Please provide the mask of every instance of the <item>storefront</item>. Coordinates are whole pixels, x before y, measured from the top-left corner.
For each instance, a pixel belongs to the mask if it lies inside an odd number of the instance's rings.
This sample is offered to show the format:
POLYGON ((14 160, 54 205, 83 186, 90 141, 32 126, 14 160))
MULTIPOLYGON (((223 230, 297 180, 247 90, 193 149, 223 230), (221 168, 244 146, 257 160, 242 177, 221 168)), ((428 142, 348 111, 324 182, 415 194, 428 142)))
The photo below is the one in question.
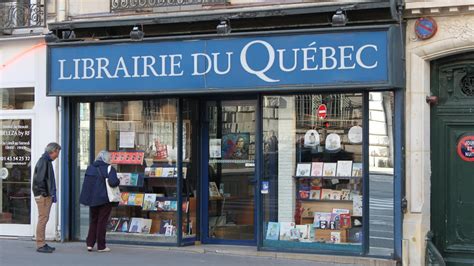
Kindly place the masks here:
MULTIPOLYGON (((37 208, 31 191, 34 166, 43 153, 47 144, 54 141, 59 142, 58 129, 59 119, 56 98, 46 97, 46 44, 43 36, 30 35, 21 37, 11 36, 0 38, 0 141, 1 145, 0 154, 0 235, 12 237, 23 236, 33 238, 37 221, 37 208)), ((55 239, 57 234, 59 209, 55 204, 51 210, 50 219, 46 229, 46 239, 55 239)), ((59 164, 55 163, 55 172, 59 173, 59 164)), ((62 186, 59 181, 58 187, 62 186)))
POLYGON ((62 96, 64 113, 62 131, 65 136, 62 173, 64 209, 62 236, 67 240, 84 240, 88 224, 87 209, 77 203, 85 169, 99 151, 104 149, 112 152, 112 159, 121 179, 122 203, 113 210, 108 236, 109 241, 157 245, 191 245, 197 243, 256 245, 257 249, 401 258, 402 139, 403 83, 399 28, 395 26, 236 34, 220 37, 215 35, 149 39, 139 42, 98 42, 51 44, 48 49, 48 72, 49 96, 62 96))

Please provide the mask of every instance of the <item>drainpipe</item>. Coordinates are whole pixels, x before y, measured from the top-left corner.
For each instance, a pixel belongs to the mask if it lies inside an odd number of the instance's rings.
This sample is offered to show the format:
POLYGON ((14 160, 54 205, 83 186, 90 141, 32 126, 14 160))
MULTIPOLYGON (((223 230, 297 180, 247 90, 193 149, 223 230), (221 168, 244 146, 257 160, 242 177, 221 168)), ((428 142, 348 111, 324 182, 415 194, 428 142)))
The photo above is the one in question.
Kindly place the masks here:
MULTIPOLYGON (((56 163, 55 172, 56 183, 57 191, 56 195, 57 199, 56 207, 55 224, 55 241, 61 241, 61 226, 60 221, 61 221, 60 217, 61 213, 60 210, 63 203, 60 199, 61 199, 62 187, 62 180, 61 175, 62 171, 61 166, 62 165, 61 161, 61 157, 59 157, 56 163)), ((61 102, 61 98, 56 96, 56 110, 55 115, 56 123, 56 137, 57 143, 62 143, 61 140, 62 136, 61 135, 61 122, 60 118, 62 113, 61 102)))

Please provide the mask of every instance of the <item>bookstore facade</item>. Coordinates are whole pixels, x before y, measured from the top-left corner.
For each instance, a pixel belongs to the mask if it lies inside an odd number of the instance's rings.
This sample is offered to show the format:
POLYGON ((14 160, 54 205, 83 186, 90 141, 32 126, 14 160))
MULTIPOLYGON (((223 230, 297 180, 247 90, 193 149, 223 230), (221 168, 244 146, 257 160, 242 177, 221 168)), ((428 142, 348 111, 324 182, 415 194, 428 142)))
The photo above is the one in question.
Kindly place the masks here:
POLYGON ((241 34, 229 36, 190 36, 179 39, 158 38, 136 42, 95 42, 76 44, 50 44, 48 50, 48 95, 62 97, 63 109, 64 163, 62 176, 64 208, 62 231, 65 240, 84 240, 88 226, 88 209, 77 202, 85 170, 100 150, 111 152, 111 163, 117 170, 121 183, 122 201, 113 210, 107 237, 109 241, 156 245, 192 245, 196 243, 255 245, 262 250, 341 254, 399 258, 401 251, 402 122, 403 91, 402 64, 400 52, 400 29, 394 26, 379 26, 340 29, 241 34))

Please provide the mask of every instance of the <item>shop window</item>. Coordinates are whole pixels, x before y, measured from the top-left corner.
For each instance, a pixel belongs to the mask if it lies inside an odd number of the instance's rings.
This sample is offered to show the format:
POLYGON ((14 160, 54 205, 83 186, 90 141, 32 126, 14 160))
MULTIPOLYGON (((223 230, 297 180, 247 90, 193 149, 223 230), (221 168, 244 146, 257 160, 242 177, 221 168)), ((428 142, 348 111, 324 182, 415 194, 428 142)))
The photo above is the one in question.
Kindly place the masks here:
POLYGON ((283 96, 264 96, 263 113, 264 164, 264 178, 262 186, 264 201, 264 225, 263 246, 271 248, 305 250, 312 252, 336 251, 350 253, 362 253, 364 225, 363 212, 363 199, 368 195, 363 195, 363 111, 364 107, 362 94, 314 94, 283 96))
MULTIPOLYGON (((198 112, 196 112, 197 105, 191 101, 184 101, 182 127, 182 168, 178 170, 178 99, 157 99, 155 100, 111 102, 94 102, 94 137, 95 152, 91 155, 88 151, 89 140, 86 135, 81 134, 78 146, 78 174, 83 178, 83 169, 89 163, 87 157, 93 156, 103 149, 110 152, 112 165, 117 169, 122 197, 120 204, 113 208, 107 235, 108 240, 158 243, 178 243, 178 227, 181 226, 182 238, 193 242, 197 233, 196 218, 196 199, 197 169, 191 164, 195 150, 191 137, 197 128, 192 127, 191 121, 198 112), (178 172, 181 172, 181 193, 178 193, 178 172), (181 194, 181 206, 178 205, 178 195, 181 194), (178 221, 178 212, 181 212, 182 222, 178 221)), ((89 130, 88 111, 88 104, 80 104, 79 116, 81 117, 79 126, 80 132, 89 130)), ((87 209, 81 207, 79 222, 79 238, 84 239, 87 233, 88 221, 87 209)))
POLYGON ((30 224, 31 210, 31 153, 31 141, 32 137, 31 132, 31 120, 27 119, 2 119, 0 122, 1 149, 0 160, 0 224, 30 224))
POLYGON ((34 105, 34 88, 0 88, 0 96, 1 110, 9 110, 28 109, 32 109, 34 105))

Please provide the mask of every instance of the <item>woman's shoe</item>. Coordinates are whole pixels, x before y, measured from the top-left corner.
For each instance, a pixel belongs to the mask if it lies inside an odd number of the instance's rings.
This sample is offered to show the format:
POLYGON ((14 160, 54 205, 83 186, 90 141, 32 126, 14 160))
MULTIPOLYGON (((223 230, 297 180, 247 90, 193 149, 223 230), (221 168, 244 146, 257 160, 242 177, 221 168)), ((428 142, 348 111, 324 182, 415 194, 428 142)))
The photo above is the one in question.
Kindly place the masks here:
POLYGON ((98 250, 98 252, 110 252, 111 251, 110 248, 107 247, 101 250, 98 250))
POLYGON ((87 249, 87 251, 91 252, 93 249, 93 248, 88 246, 87 249))

